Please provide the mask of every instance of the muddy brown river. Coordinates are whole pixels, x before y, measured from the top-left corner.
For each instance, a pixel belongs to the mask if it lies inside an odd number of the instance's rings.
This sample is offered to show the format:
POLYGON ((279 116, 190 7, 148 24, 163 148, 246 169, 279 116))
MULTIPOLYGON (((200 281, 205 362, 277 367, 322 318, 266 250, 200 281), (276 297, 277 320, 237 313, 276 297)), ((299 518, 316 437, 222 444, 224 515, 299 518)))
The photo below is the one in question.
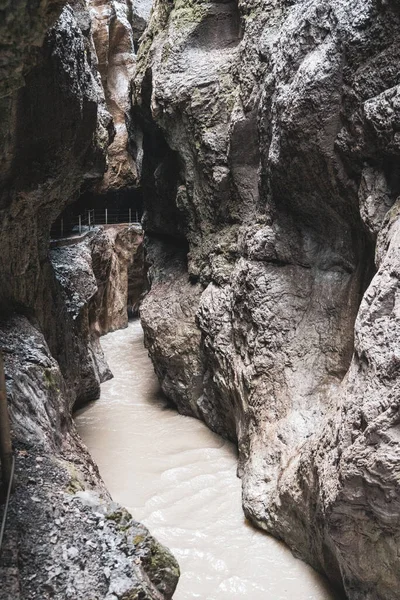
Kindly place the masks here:
POLYGON ((102 476, 115 501, 127 507, 136 519, 143 522, 159 540, 170 548, 180 563, 181 577, 174 599, 231 600, 338 600, 325 581, 304 563, 294 558, 288 548, 274 539, 255 529, 246 522, 241 507, 241 484, 236 475, 236 454, 234 446, 208 430, 204 424, 194 419, 182 416, 168 406, 160 393, 157 380, 143 343, 143 334, 139 321, 132 321, 128 328, 102 337, 102 344, 115 379, 103 384, 101 398, 76 414, 76 422, 81 435, 98 465, 102 476))

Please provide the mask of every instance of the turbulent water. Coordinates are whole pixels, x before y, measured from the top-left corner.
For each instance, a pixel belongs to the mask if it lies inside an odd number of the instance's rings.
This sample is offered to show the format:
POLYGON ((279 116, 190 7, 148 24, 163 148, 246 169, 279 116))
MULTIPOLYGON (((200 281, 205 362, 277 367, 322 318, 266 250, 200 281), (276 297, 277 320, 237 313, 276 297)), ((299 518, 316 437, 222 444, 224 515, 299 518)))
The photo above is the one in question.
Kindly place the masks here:
POLYGON ((115 379, 103 384, 101 398, 78 414, 76 420, 81 435, 89 448, 114 499, 127 507, 136 519, 142 521, 158 539, 171 549, 180 563, 182 575, 174 599, 231 600, 241 599, 256 600, 332 600, 336 598, 323 579, 304 563, 295 559, 287 548, 272 538, 254 529, 246 522, 241 509, 241 482, 236 476, 236 454, 233 446, 208 430, 205 425, 194 419, 182 416, 167 406, 159 391, 157 380, 143 344, 142 328, 136 320, 126 329, 104 336, 102 343, 115 379))

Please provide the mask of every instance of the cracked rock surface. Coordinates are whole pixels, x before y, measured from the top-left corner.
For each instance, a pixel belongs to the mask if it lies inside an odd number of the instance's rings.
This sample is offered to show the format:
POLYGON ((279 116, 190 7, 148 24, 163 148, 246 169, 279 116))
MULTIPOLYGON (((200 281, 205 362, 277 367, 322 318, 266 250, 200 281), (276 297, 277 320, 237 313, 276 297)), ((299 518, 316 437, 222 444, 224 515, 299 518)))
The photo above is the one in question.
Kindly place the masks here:
POLYGON ((133 93, 136 124, 145 134, 142 180, 147 207, 144 219, 152 285, 141 311, 147 346, 163 388, 181 412, 202 418, 212 429, 238 442, 245 514, 256 524, 287 542, 295 553, 323 572, 353 600, 396 600, 400 583, 397 552, 400 521, 398 473, 398 392, 397 343, 398 249, 397 245, 399 180, 398 105, 399 8, 395 0, 266 0, 176 2, 157 0, 140 49, 133 93))
POLYGON ((171 599, 179 577, 179 568, 173 556, 122 508, 113 503, 90 456, 77 435, 71 414, 74 406, 99 397, 100 382, 111 375, 100 348, 99 334, 125 324, 127 298, 135 310, 142 293, 143 259, 140 233, 131 227, 96 230, 78 244, 49 248, 51 224, 80 194, 102 180, 107 167, 107 151, 114 130, 99 72, 88 5, 83 0, 59 1, 0 1, 0 347, 3 352, 13 441, 16 454, 16 488, 11 500, 3 552, 0 558, 0 598, 6 600, 56 599, 161 600, 171 599))

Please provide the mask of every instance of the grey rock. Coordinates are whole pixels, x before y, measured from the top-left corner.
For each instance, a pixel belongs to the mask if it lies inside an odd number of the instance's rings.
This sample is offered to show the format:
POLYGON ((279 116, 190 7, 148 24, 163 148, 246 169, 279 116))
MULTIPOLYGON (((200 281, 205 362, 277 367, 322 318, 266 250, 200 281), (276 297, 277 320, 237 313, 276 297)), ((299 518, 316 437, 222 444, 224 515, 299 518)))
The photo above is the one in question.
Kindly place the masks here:
POLYGON ((361 181, 359 190, 360 212, 361 217, 370 232, 375 236, 378 234, 383 222, 384 217, 393 204, 393 199, 391 196, 390 187, 383 172, 376 171, 370 167, 365 167, 362 172, 361 181))
POLYGON ((119 305, 106 323, 107 295, 126 304, 131 276, 131 303, 136 307, 141 292, 142 263, 127 273, 142 240, 136 230, 96 232, 82 244, 49 249, 51 225, 69 203, 102 179, 107 165, 107 149, 114 132, 99 73, 86 1, 73 0, 69 3, 46 0, 42 2, 0 2, 1 63, 0 76, 0 346, 4 353, 7 388, 16 460, 16 488, 12 498, 0 568, 0 598, 5 600, 64 599, 94 598, 99 600, 107 597, 111 579, 125 581, 124 594, 149 599, 172 598, 180 570, 172 555, 123 509, 111 501, 93 461, 77 435, 71 414, 73 405, 98 397, 100 381, 110 374, 99 345, 99 335, 127 319, 119 305), (97 499, 88 507, 75 493, 85 491, 97 499), (104 263, 96 259, 96 243, 105 250, 104 263), (107 280, 107 268, 112 279, 107 280))
POLYGON ((395 433, 397 390, 395 298, 398 287, 396 248, 398 183, 398 98, 399 14, 395 2, 324 0, 174 4, 157 0, 141 45, 133 91, 136 128, 141 128, 152 153, 143 156, 142 176, 147 208, 144 220, 152 286, 141 311, 147 345, 164 390, 181 412, 203 418, 211 428, 238 442, 245 514, 256 524, 287 542, 295 553, 323 572, 353 600, 396 600, 400 577, 396 564, 400 514, 397 503, 398 442, 395 433), (374 242, 378 272, 374 278, 374 242))
POLYGON ((54 245, 50 252, 50 258, 55 278, 58 304, 53 322, 50 322, 48 314, 53 307, 50 303, 46 306, 47 310, 46 337, 53 353, 57 358, 64 376, 73 394, 72 402, 75 407, 98 397, 100 392, 100 383, 110 378, 111 374, 104 358, 99 339, 104 333, 128 326, 127 305, 133 313, 145 289, 146 284, 144 270, 141 232, 133 226, 117 225, 97 228, 84 237, 83 241, 73 244, 61 241, 54 245))
MULTIPOLYGON (((18 569, 16 575, 19 585, 17 598, 54 598, 58 599, 90 597, 99 600, 108 597, 112 590, 119 600, 138 593, 145 600, 171 598, 175 588, 179 571, 176 561, 149 533, 147 529, 133 520, 129 513, 111 501, 98 476, 92 477, 93 491, 87 491, 83 502, 83 492, 76 493, 77 487, 89 484, 84 472, 91 459, 72 430, 70 436, 64 438, 64 448, 58 455, 44 460, 45 479, 42 486, 34 488, 41 501, 33 503, 30 497, 32 485, 25 480, 35 456, 35 446, 23 447, 19 444, 19 454, 24 453, 24 464, 20 466, 17 456, 17 472, 19 484, 12 498, 9 519, 13 526, 13 530, 7 529, 6 540, 7 547, 13 542, 18 544, 18 569), (55 537, 49 529, 49 522, 62 507, 64 517, 64 524, 55 537), (92 525, 92 517, 100 511, 104 516, 104 525, 101 529, 92 525), (91 503, 86 502, 90 493, 92 498, 91 503)), ((0 588, 0 598, 8 599, 11 582, 0 588)))

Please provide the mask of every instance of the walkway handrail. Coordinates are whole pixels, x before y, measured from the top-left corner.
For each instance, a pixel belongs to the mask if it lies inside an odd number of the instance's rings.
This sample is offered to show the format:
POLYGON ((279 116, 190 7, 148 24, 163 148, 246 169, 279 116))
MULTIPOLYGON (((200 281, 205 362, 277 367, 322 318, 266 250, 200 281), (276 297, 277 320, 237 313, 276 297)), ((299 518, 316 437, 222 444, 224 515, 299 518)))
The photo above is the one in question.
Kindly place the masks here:
POLYGON ((124 224, 135 225, 141 225, 140 220, 142 216, 142 211, 140 210, 129 208, 120 209, 116 208, 106 208, 102 209, 86 209, 85 213, 83 214, 66 217, 61 217, 54 222, 52 228, 52 234, 54 231, 54 237, 64 237, 65 231, 69 231, 76 229, 81 233, 83 228, 87 227, 90 229, 98 225, 124 224))
POLYGON ((0 552, 1 554, 2 545, 4 534, 7 516, 10 499, 12 487, 13 487, 14 474, 15 470, 15 455, 13 455, 12 458, 11 474, 9 482, 8 487, 5 506, 4 511, 0 532, 0 552))
POLYGON ((2 349, 0 349, 0 450, 1 472, 3 485, 7 486, 10 480, 12 456, 12 452, 11 429, 8 408, 4 366, 3 353, 2 349))

